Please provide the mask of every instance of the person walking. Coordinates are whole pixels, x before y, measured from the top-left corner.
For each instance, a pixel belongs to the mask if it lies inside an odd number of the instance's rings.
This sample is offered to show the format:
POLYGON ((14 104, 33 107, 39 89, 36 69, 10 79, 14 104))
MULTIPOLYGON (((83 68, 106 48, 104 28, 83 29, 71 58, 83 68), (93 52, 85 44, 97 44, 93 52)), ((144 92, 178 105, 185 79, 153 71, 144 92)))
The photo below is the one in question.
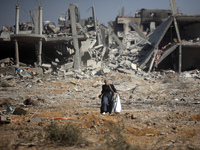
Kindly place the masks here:
POLYGON ((111 115, 113 106, 114 97, 114 93, 118 93, 118 92, 114 86, 115 85, 109 84, 109 83, 107 79, 105 79, 104 82, 106 84, 102 85, 102 90, 100 96, 99 94, 99 98, 101 98, 101 104, 100 111, 102 115, 106 115, 104 114, 108 112, 110 116, 111 115))

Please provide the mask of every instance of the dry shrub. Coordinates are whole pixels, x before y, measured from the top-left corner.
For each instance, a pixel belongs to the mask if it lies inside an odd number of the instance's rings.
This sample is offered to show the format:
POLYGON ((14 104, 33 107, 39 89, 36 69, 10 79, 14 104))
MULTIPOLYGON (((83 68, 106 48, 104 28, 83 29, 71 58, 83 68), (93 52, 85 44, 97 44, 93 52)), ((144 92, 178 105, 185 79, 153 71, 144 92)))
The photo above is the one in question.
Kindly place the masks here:
POLYGON ((194 129, 178 129, 187 135, 188 137, 192 137, 196 135, 196 130, 194 129))
POLYGON ((107 132, 107 134, 105 136, 106 141, 106 145, 111 148, 114 148, 116 150, 138 150, 141 148, 133 146, 129 143, 127 143, 127 138, 122 134, 125 128, 125 125, 122 123, 110 123, 107 127, 109 132, 107 132))
POLYGON ((13 148, 11 146, 13 141, 12 137, 8 136, 1 136, 0 141, 0 150, 10 150, 13 148))
POLYGON ((44 129, 47 135, 47 139, 53 142, 55 142, 59 144, 71 146, 75 146, 79 144, 84 144, 88 145, 88 142, 84 139, 82 135, 82 131, 76 126, 71 124, 67 124, 66 126, 62 127, 57 125, 57 123, 52 123, 44 129))
POLYGON ((198 115, 192 115, 190 119, 190 121, 200 121, 200 114, 196 114, 198 115))

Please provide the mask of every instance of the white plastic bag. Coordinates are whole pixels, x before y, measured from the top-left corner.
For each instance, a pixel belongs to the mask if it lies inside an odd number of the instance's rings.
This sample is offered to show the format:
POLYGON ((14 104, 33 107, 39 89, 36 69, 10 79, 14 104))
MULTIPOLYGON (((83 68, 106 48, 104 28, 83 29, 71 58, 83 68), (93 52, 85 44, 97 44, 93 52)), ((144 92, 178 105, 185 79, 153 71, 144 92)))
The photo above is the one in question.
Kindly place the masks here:
POLYGON ((119 94, 116 94, 116 98, 114 104, 114 112, 120 113, 121 111, 121 105, 120 98, 119 94))

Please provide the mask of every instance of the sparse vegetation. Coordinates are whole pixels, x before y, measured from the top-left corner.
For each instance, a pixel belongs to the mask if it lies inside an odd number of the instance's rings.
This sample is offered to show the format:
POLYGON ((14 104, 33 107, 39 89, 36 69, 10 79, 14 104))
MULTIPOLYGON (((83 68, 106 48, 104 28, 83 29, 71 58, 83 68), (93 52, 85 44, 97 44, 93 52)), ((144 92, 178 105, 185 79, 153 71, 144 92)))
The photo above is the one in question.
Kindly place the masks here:
POLYGON ((70 124, 65 125, 67 126, 62 127, 57 125, 57 123, 51 123, 50 125, 45 128, 46 136, 47 134, 47 139, 53 142, 57 142, 55 143, 71 146, 75 146, 79 144, 86 144, 87 146, 88 142, 82 137, 82 132, 77 126, 70 124))
POLYGON ((127 143, 126 137, 122 134, 124 129, 125 129, 125 125, 123 123, 119 123, 119 122, 115 124, 114 123, 110 123, 108 126, 108 128, 110 132, 107 133, 105 137, 107 141, 106 142, 107 146, 110 147, 114 148, 116 150, 138 150, 141 148, 133 146, 129 143, 127 143))

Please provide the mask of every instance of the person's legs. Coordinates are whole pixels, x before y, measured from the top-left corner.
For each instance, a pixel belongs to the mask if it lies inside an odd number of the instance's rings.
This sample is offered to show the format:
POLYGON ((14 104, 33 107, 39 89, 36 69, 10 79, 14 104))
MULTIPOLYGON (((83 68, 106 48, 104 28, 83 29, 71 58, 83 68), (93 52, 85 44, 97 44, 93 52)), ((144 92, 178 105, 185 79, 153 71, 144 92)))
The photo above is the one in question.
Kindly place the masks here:
POLYGON ((109 96, 109 100, 108 111, 110 115, 112 113, 113 103, 113 96, 112 92, 110 92, 109 96))
POLYGON ((102 98, 101 107, 101 113, 106 112, 108 111, 107 106, 108 108, 108 100, 109 100, 107 96, 108 95, 104 95, 102 98))

